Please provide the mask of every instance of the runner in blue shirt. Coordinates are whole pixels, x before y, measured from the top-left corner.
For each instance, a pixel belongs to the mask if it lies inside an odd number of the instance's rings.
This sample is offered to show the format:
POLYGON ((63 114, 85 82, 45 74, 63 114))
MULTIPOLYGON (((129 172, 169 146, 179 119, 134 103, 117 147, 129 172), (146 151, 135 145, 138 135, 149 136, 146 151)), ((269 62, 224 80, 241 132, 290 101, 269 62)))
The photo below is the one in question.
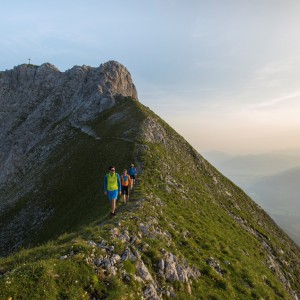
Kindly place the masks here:
POLYGON ((130 168, 129 170, 129 174, 132 180, 132 187, 135 183, 136 175, 137 175, 137 171, 133 163, 132 163, 130 168))

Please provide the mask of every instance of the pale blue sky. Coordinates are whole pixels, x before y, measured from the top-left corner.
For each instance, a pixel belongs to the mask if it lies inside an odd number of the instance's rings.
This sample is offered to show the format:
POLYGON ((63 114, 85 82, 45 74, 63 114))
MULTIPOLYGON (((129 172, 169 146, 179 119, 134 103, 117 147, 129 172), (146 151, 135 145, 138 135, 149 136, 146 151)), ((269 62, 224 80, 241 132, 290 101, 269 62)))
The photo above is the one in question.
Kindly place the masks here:
POLYGON ((96 0, 33 1, 1 0, 0 25, 0 70, 10 69, 31 59, 31 63, 39 65, 45 62, 50 62, 63 71, 77 65, 89 65, 95 67, 109 60, 117 60, 128 68, 137 87, 140 101, 148 106, 164 119, 182 135, 200 152, 214 149, 234 153, 254 153, 289 148, 300 147, 300 17, 300 1, 296 0, 202 0, 151 0, 112 0, 108 1, 96 0))

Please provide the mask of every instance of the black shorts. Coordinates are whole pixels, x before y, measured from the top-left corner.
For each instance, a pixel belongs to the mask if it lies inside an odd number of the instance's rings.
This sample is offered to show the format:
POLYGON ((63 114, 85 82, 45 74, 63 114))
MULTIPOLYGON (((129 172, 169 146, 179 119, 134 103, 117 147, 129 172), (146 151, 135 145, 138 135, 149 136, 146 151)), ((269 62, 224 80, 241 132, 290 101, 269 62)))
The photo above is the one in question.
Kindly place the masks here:
POLYGON ((122 185, 121 190, 122 195, 129 195, 129 186, 123 186, 122 185))
POLYGON ((135 175, 130 175, 130 178, 134 180, 135 180, 135 175))

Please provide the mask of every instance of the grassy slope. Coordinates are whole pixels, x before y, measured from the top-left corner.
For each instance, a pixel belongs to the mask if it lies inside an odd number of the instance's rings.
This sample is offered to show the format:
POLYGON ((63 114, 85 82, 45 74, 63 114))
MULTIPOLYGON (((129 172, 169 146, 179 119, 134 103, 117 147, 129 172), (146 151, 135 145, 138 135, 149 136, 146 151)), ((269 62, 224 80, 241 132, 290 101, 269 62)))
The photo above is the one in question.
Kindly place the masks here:
MULTIPOLYGON (((68 232, 53 241, 0 260, 0 272, 6 272, 0 280, 0 299, 6 299, 11 296, 15 299, 88 299, 92 295, 102 298, 115 299, 137 299, 142 289, 141 284, 133 280, 129 282, 122 280, 120 276, 106 278, 100 270, 95 271, 87 259, 93 255, 101 255, 101 249, 91 247, 87 240, 99 242, 104 238, 115 245, 116 251, 120 255, 126 246, 117 240, 112 240, 110 233, 117 221, 133 235, 138 235, 140 222, 147 223, 152 217, 158 221, 157 226, 171 235, 171 240, 154 236, 142 239, 140 246, 146 244, 150 246, 142 254, 143 260, 160 286, 172 285, 179 299, 291 299, 284 286, 268 266, 268 255, 260 240, 240 226, 228 213, 240 217, 247 226, 264 238, 274 254, 288 262, 293 268, 285 267, 295 279, 299 278, 299 249, 273 224, 272 220, 241 191, 194 152, 190 146, 168 126, 162 122, 169 137, 165 145, 147 143, 143 152, 139 152, 139 159, 143 165, 143 174, 129 206, 113 220, 100 227, 96 226, 107 217, 108 205, 102 196, 102 178, 108 165, 112 163, 120 170, 125 167, 134 159, 133 152, 139 144, 113 138, 125 136, 130 139, 136 139, 139 126, 146 116, 156 117, 138 102, 128 101, 105 112, 92 126, 99 136, 106 137, 99 141, 78 132, 76 138, 66 143, 61 153, 57 152, 54 161, 60 160, 59 169, 47 172, 50 182, 54 175, 61 180, 55 183, 56 189, 48 194, 53 206, 62 205, 56 211, 51 221, 36 241, 40 242, 48 239, 61 231, 68 232), (192 295, 187 294, 186 285, 178 282, 168 283, 157 275, 156 265, 161 255, 161 247, 199 268, 202 276, 192 284, 192 295), (211 256, 218 261, 223 271, 222 276, 208 266, 207 261, 211 256), (63 255, 68 255, 68 259, 58 259, 63 255), (62 159, 64 152, 69 154, 62 159)), ((123 267, 132 277, 135 270, 135 265, 127 261, 123 267)), ((299 283, 294 281, 291 288, 300 291, 299 283)))
POLYGON ((282 284, 275 275, 268 267, 268 254, 261 241, 269 245, 271 252, 283 260, 288 260, 289 266, 283 267, 286 276, 289 272, 293 273, 294 287, 299 293, 300 287, 299 283, 300 273, 299 265, 300 253, 299 249, 274 223, 269 216, 247 197, 243 192, 195 153, 170 127, 165 124, 165 128, 171 138, 167 141, 166 146, 151 145, 151 157, 147 157, 145 177, 152 178, 152 184, 155 188, 155 192, 166 204, 166 209, 163 215, 164 226, 173 233, 177 249, 197 265, 205 275, 194 287, 204 299, 216 297, 220 299, 242 299, 263 298, 276 299, 289 298, 282 284), (225 277, 220 277, 208 270, 205 261, 211 256, 215 257, 221 264, 225 271, 225 277), (225 211, 243 220, 247 227, 260 235, 260 240, 247 232, 225 211), (165 189, 165 178, 172 179, 178 183, 171 186, 171 192, 165 189), (182 233, 187 230, 191 238, 183 239, 182 233), (177 231, 170 227, 172 221, 176 223, 177 231), (286 256, 280 255, 282 249, 286 256), (159 176, 164 180, 158 181, 159 176), (227 266, 225 261, 231 262, 227 266))
MULTIPOLYGON (((279 280, 268 267, 266 251, 258 240, 239 226, 224 210, 223 205, 231 210, 235 210, 233 197, 237 199, 240 209, 236 214, 247 220, 250 227, 268 236, 272 239, 270 243, 278 254, 279 249, 290 251, 289 246, 277 242, 283 234, 275 229, 279 235, 275 238, 263 227, 259 226, 247 209, 249 205, 245 195, 229 182, 224 183, 232 196, 230 197, 214 192, 210 185, 214 185, 210 176, 199 175, 192 164, 187 164, 185 159, 186 170, 194 170, 185 174, 184 169, 178 170, 173 178, 181 178, 179 183, 185 187, 189 186, 193 187, 181 193, 175 186, 170 193, 165 191, 163 185, 153 182, 159 188, 154 192, 165 201, 167 207, 162 218, 164 225, 172 234, 173 238, 176 242, 176 251, 182 254, 200 268, 201 272, 205 274, 194 286, 197 294, 202 295, 204 299, 210 298, 225 299, 258 299, 262 298, 276 299, 289 298, 279 280), (213 256, 224 269, 225 276, 219 276, 209 268, 207 268, 206 260, 213 256), (189 231, 189 237, 184 240, 183 235, 185 231, 189 231), (176 222, 175 229, 169 225, 176 222), (225 262, 230 262, 229 266, 225 262), (262 279, 267 278, 266 282, 262 279)), ((156 154, 174 170, 180 164, 181 154, 174 160, 174 154, 169 162, 167 158, 168 154, 162 156, 163 149, 152 149, 153 157, 156 154)), ((149 164, 154 169, 150 172, 153 177, 159 176, 155 171, 155 167, 160 168, 153 159, 149 164)), ((267 226, 273 226, 268 217, 263 216, 262 221, 267 223, 267 226)), ((299 260, 299 250, 294 249, 296 256, 299 260)), ((299 267, 294 277, 299 279, 299 267)), ((290 261, 291 265, 296 265, 294 261, 290 261)), ((262 215, 258 219, 263 215, 259 210, 256 213, 262 215)))

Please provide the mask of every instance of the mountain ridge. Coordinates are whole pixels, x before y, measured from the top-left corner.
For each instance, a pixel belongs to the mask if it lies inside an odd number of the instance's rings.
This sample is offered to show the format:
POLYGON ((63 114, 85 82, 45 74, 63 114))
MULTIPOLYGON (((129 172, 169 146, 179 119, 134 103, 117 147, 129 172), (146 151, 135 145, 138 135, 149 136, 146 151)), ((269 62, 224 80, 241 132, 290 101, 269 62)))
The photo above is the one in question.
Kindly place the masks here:
MULTIPOLYGON (((167 299, 174 296, 180 299, 298 299, 300 292, 299 280, 300 272, 299 264, 300 250, 266 213, 243 192, 214 168, 165 122, 134 98, 124 96, 122 100, 97 113, 96 117, 77 126, 65 126, 61 140, 55 144, 54 151, 44 157, 42 166, 33 166, 31 170, 35 190, 22 192, 17 204, 5 215, 1 214, 2 241, 15 235, 2 251, 22 238, 25 249, 19 251, 20 244, 6 253, 17 252, 0 259, 0 296, 6 299, 10 297, 21 299, 37 298, 58 299, 64 298, 75 299, 167 299), (134 188, 128 206, 118 204, 117 215, 113 220, 108 219, 109 206, 102 193, 103 177, 110 163, 116 165, 119 172, 133 161, 139 166, 138 184, 134 188), (38 211, 48 213, 47 218, 36 219, 34 224, 25 224, 28 228, 14 227, 17 217, 36 206, 38 211)), ((15 185, 5 196, 10 197, 20 195, 15 185)), ((18 184, 27 178, 28 173, 18 177, 18 184)), ((38 213, 34 210, 29 219, 38 213)))
MULTIPOLYGON (((110 61, 97 68, 84 66, 80 67, 76 66, 65 72, 61 72, 51 64, 45 63, 40 66, 28 65, 20 65, 11 70, 0 72, 0 106, 1 116, 0 121, 1 129, 0 160, 2 167, 0 178, 0 189, 5 189, 18 180, 18 173, 21 177, 30 167, 50 154, 57 143, 62 140, 69 126, 79 128, 92 119, 100 112, 112 106, 123 97, 130 96, 137 99, 137 92, 127 69, 116 61, 110 61)), ((10 201, 2 199, 0 206, 0 212, 4 210, 3 205, 10 201)))

